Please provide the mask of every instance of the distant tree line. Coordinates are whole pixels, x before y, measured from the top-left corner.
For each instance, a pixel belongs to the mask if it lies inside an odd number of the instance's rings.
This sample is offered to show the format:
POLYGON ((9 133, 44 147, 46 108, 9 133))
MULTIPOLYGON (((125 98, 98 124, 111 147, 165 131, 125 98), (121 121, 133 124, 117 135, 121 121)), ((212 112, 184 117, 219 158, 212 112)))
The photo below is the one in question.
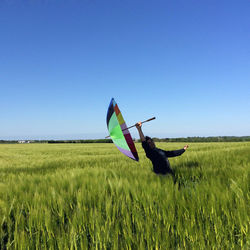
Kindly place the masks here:
MULTIPOLYGON (((216 137, 191 137, 171 138, 152 138, 157 142, 239 142, 250 141, 250 136, 243 136, 239 137, 235 136, 218 136, 216 137)), ((29 143, 112 143, 112 139, 90 139, 84 140, 78 139, 80 140, 30 140, 29 143)), ((0 140, 0 144, 7 144, 5 143, 11 144, 20 143, 20 141, 16 140, 0 140)), ((134 141, 140 142, 140 140, 138 140, 134 139, 134 141)))
POLYGON ((10 140, 0 140, 0 144, 13 144, 18 143, 18 141, 10 140))
POLYGON ((152 138, 157 142, 237 142, 250 141, 250 136, 243 136, 239 137, 235 136, 218 136, 216 137, 190 137, 172 138, 152 138))
POLYGON ((92 139, 94 140, 89 139, 87 140, 50 140, 46 142, 51 143, 112 143, 112 140, 110 139, 92 139))

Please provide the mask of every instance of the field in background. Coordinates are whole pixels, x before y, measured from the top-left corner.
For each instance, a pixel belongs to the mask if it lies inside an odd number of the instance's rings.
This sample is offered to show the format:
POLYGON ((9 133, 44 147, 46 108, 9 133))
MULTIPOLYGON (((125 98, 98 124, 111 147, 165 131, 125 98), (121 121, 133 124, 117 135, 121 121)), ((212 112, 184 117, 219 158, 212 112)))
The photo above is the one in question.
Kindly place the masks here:
MULTIPOLYGON (((171 164, 176 173, 176 182, 169 176, 156 176, 151 169, 151 163, 145 156, 140 144, 136 144, 140 159, 139 163, 131 160, 122 155, 113 144, 26 144, 0 145, 0 249, 10 248, 23 249, 33 248, 48 249, 151 249, 194 249, 216 248, 221 249, 250 249, 249 233, 250 199, 249 185, 250 181, 250 142, 239 142, 237 143, 191 143, 189 149, 182 156, 170 159, 171 164)), ((156 143, 159 147, 168 150, 181 149, 184 143, 156 143)))

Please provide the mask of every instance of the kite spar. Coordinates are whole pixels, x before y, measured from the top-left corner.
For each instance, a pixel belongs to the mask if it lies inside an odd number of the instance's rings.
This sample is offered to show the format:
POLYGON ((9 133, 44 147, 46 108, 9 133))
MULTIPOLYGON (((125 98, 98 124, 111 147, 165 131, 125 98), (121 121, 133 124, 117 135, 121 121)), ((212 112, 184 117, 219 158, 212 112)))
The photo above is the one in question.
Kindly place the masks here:
MULTIPOLYGON (((107 125, 110 136, 104 137, 107 138, 111 137, 111 138, 113 142, 120 151, 121 152, 127 156, 134 160, 139 161, 138 153, 137 152, 133 141, 128 129, 137 126, 135 125, 128 127, 127 126, 124 120, 116 102, 115 102, 114 98, 112 98, 108 109, 106 121, 107 121, 107 125)), ((142 122, 143 123, 148 122, 155 119, 155 117, 154 117, 142 122)))

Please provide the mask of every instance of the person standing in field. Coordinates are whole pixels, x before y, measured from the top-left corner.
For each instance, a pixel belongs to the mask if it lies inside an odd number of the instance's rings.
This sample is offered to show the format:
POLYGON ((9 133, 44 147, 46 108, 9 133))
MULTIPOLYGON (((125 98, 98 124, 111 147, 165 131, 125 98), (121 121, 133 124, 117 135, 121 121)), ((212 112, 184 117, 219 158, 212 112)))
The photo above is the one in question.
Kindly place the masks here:
POLYGON ((139 134, 142 144, 142 146, 146 154, 147 158, 149 158, 151 161, 153 165, 153 171, 157 174, 164 174, 162 175, 170 174, 174 177, 174 173, 170 166, 170 164, 168 160, 168 157, 174 157, 179 156, 185 152, 189 145, 185 145, 183 149, 171 151, 167 151, 157 148, 152 138, 145 136, 144 135, 142 131, 142 124, 143 123, 140 122, 136 123, 136 127, 138 130, 139 134))

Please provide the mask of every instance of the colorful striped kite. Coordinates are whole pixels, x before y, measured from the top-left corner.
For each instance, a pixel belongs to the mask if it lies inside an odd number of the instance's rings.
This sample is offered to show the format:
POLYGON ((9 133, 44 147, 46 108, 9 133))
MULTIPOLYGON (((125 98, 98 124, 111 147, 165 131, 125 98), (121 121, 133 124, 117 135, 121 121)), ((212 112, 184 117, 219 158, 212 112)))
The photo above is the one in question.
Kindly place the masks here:
POLYGON ((134 160, 139 161, 139 159, 138 154, 133 141, 126 124, 118 107, 114 99, 115 98, 112 98, 108 109, 106 121, 107 121, 107 125, 110 136, 113 142, 120 151, 127 156, 134 160))

